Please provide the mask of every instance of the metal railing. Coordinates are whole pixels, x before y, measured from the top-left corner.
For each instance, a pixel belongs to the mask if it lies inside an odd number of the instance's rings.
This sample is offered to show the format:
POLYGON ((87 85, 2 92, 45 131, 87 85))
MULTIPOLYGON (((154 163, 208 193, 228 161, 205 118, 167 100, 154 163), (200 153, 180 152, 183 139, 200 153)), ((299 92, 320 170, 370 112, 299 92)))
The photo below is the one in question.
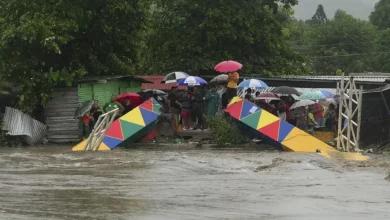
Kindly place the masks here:
POLYGON ((94 127, 85 144, 83 151, 98 151, 101 144, 107 132, 107 131, 115 119, 119 110, 118 108, 115 109, 101 115, 96 122, 94 127))

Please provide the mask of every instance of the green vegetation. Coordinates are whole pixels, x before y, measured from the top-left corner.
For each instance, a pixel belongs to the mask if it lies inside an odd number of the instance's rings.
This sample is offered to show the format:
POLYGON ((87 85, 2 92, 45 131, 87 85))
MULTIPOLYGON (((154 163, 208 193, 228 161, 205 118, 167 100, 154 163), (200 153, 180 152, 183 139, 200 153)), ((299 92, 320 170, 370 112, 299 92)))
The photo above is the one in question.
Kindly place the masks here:
POLYGON ((209 126, 211 130, 215 132, 217 137, 217 142, 219 146, 226 146, 229 144, 233 145, 237 145, 245 143, 247 143, 246 138, 246 136, 241 132, 239 128, 229 121, 229 119, 225 118, 209 118, 207 121, 209 126))
POLYGON ((83 77, 109 75, 158 74, 180 70, 195 74, 214 74, 213 66, 222 60, 231 59, 237 60, 245 64, 241 74, 259 74, 270 76, 293 74, 310 74, 335 75, 341 72, 390 71, 390 26, 388 22, 390 14, 390 0, 382 0, 377 4, 368 21, 359 20, 339 9, 333 18, 329 19, 322 4, 313 13, 312 19, 305 21, 295 19, 293 8, 299 0, 244 0, 240 1, 228 0, 213 1, 199 0, 86 0, 82 1, 70 0, 57 1, 51 0, 9 0, 0 2, 0 79, 16 86, 21 93, 19 108, 26 112, 31 112, 40 104, 45 104, 53 88, 58 85, 69 85, 83 77))

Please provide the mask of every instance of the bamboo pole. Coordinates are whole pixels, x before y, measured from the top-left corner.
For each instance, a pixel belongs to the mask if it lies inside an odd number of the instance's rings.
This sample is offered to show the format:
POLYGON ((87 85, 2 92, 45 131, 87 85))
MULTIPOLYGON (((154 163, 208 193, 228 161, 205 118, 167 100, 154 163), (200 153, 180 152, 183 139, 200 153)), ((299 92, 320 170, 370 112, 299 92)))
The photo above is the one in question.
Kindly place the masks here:
POLYGON ((350 141, 351 137, 351 130, 352 122, 351 124, 352 118, 352 113, 353 101, 352 103, 353 95, 353 85, 354 81, 353 77, 350 77, 350 88, 348 92, 349 96, 348 105, 348 107, 346 107, 348 114, 347 112, 348 117, 347 128, 347 140, 348 138, 347 147, 347 152, 350 152, 351 145, 350 141))
POLYGON ((361 123, 361 119, 362 111, 361 113, 362 105, 362 100, 363 86, 360 86, 359 92, 358 103, 358 111, 357 128, 357 134, 356 141, 355 145, 357 151, 358 150, 360 149, 360 137, 361 123))
POLYGON ((337 145, 337 149, 341 149, 342 134, 341 130, 342 120, 342 112, 344 92, 343 93, 344 85, 344 72, 341 77, 341 82, 339 83, 337 83, 337 91, 339 92, 340 98, 339 104, 338 121, 338 126, 337 145))

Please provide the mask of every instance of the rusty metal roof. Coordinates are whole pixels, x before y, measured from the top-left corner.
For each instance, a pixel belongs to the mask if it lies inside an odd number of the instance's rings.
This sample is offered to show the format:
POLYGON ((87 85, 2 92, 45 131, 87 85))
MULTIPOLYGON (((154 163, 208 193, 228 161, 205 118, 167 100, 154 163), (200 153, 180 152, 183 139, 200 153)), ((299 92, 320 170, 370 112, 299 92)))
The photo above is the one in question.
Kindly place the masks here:
MULTIPOLYGON (((164 90, 166 91, 171 89, 174 86, 176 86, 176 83, 172 83, 166 84, 160 82, 163 80, 164 76, 148 75, 139 75, 138 78, 141 78, 147 81, 152 82, 150 83, 142 83, 141 88, 143 90, 153 89, 164 90)), ((187 88, 186 86, 178 86, 179 91, 180 90, 183 90, 187 88)))

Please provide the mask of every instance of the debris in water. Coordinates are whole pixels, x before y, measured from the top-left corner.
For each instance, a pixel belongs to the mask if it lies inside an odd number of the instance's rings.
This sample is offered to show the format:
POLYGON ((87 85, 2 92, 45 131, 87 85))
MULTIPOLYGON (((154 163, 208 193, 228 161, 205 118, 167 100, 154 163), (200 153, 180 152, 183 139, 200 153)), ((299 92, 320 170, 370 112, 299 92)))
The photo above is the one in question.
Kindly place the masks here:
POLYGON ((389 175, 384 179, 390 181, 390 172, 389 175))

